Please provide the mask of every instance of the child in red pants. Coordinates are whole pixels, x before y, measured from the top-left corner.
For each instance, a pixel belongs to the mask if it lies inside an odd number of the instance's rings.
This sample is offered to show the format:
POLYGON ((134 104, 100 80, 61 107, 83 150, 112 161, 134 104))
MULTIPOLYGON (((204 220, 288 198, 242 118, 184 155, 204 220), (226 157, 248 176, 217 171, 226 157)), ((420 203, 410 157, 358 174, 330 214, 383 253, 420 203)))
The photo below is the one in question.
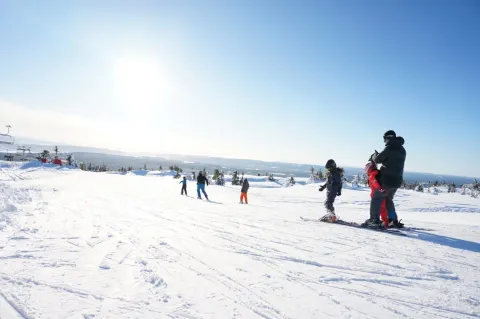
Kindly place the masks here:
MULTIPOLYGON (((384 188, 380 185, 379 180, 379 176, 380 172, 372 161, 369 161, 365 166, 365 172, 368 176, 369 185, 371 189, 371 193, 370 196, 372 197, 376 189, 381 191, 384 188)), ((380 210, 380 218, 384 227, 388 227, 389 223, 388 217, 388 213, 386 207, 386 201, 384 200, 381 205, 380 210)))

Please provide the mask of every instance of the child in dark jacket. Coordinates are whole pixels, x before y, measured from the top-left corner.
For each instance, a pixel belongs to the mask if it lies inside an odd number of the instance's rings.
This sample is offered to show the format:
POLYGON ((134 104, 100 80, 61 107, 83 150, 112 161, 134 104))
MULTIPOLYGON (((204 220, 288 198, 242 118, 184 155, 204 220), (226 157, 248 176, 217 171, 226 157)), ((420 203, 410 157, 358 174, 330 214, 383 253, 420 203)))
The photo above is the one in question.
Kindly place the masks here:
POLYGON ((178 183, 182 183, 181 195, 183 195, 185 193, 186 196, 188 196, 187 191, 187 181, 186 176, 183 176, 183 180, 178 183))
POLYGON ((344 170, 338 167, 333 159, 329 159, 325 165, 326 171, 326 175, 327 181, 324 185, 319 188, 319 191, 323 191, 327 187, 327 197, 324 204, 327 211, 327 214, 321 218, 322 221, 326 221, 335 222, 336 220, 335 209, 333 205, 334 201, 337 196, 341 196, 342 185, 342 181, 344 170))
POLYGON ((243 182, 241 190, 240 203, 241 204, 243 204, 244 203, 243 200, 245 200, 245 205, 246 204, 248 204, 248 198, 247 194, 249 187, 249 183, 247 179, 246 178, 243 182))

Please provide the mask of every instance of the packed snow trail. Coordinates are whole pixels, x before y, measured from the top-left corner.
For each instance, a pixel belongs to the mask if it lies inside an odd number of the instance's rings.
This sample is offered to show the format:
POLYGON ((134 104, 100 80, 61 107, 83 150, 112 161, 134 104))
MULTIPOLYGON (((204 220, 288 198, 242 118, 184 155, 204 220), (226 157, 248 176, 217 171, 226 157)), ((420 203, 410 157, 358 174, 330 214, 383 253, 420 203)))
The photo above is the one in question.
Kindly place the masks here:
MULTIPOLYGON (((400 191, 397 197, 399 215, 407 225, 428 228, 435 231, 414 231, 409 238, 322 223, 305 223, 299 216, 315 218, 322 215, 324 195, 313 185, 273 189, 251 182, 248 205, 238 205, 240 188, 209 186, 207 191, 212 202, 201 201, 193 197, 180 196, 181 185, 170 177, 93 173, 50 167, 34 167, 4 164, 0 173, 0 318, 137 318, 476 318, 480 317, 480 201, 457 194, 434 195, 400 191), (445 206, 459 206, 458 212, 442 211, 445 206)), ((345 189, 336 202, 337 212, 343 219, 360 222, 368 217, 368 189, 345 189)), ((195 183, 188 182, 188 192, 195 194, 195 183)))

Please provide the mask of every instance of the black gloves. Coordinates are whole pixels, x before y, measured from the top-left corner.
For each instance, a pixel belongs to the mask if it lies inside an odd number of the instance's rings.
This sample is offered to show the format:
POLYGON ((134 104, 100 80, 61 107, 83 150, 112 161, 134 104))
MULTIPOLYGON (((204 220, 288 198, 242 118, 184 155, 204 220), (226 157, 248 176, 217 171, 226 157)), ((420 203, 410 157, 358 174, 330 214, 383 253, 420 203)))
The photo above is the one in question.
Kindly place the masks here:
POLYGON ((341 191, 338 191, 337 194, 337 196, 341 196, 341 191))
POLYGON ((326 187, 326 185, 324 185, 320 187, 319 190, 321 192, 323 192, 326 187))

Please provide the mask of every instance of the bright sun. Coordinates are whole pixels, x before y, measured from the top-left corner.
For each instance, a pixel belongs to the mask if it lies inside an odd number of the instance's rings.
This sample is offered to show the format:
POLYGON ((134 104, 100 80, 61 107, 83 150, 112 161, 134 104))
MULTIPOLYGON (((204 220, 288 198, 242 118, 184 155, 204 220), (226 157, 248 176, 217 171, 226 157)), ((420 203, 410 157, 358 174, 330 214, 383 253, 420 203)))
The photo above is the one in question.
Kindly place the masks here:
POLYGON ((118 98, 132 106, 143 108, 154 106, 159 100, 166 88, 165 74, 160 69, 155 60, 146 58, 134 57, 117 59, 114 64, 115 93, 118 98))

